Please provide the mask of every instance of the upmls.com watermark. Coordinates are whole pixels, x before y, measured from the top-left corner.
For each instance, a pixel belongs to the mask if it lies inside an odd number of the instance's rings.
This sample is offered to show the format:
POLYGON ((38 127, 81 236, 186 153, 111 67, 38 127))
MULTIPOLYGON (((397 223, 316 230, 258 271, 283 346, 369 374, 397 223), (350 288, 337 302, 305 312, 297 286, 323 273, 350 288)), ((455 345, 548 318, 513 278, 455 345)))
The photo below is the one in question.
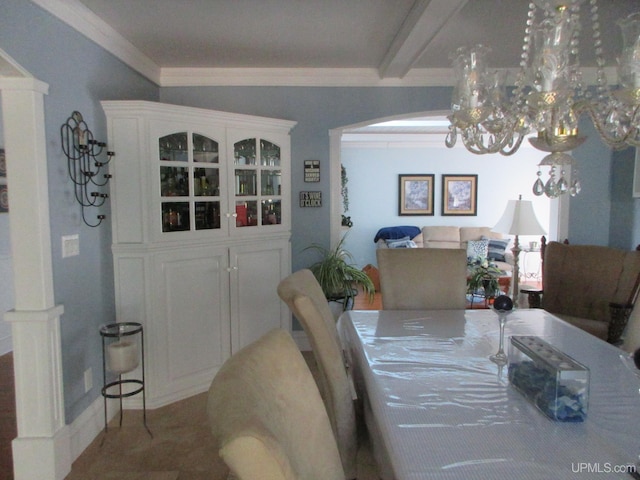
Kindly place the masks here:
POLYGON ((637 465, 631 464, 618 465, 607 462, 603 463, 578 462, 571 464, 571 469, 573 473, 637 473, 638 469, 637 465))

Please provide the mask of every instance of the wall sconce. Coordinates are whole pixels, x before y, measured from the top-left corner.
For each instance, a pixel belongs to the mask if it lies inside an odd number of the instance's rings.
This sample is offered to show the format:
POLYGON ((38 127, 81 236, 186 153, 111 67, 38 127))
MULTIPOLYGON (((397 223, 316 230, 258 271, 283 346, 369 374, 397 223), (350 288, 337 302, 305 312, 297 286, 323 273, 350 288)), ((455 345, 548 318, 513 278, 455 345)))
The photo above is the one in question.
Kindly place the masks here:
POLYGON ((107 216, 102 214, 97 215, 97 223, 90 223, 85 216, 85 207, 101 207, 109 195, 93 189, 95 187, 103 187, 107 185, 111 177, 109 173, 104 173, 100 176, 103 167, 107 165, 116 153, 106 150, 106 143, 95 140, 93 134, 84 121, 81 112, 74 111, 61 128, 61 137, 62 149, 68 160, 68 173, 75 186, 75 197, 82 207, 82 217, 85 224, 91 227, 97 227, 107 216), (99 161, 98 157, 104 153, 107 158, 103 161, 99 161))

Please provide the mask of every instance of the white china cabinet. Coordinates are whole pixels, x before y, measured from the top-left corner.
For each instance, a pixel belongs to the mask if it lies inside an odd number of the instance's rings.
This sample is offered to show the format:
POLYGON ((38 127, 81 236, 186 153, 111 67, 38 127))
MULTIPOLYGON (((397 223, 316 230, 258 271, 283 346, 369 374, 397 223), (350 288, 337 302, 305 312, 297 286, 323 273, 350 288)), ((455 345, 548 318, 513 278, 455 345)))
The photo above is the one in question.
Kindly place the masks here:
POLYGON ((142 101, 103 101, 102 105, 107 117, 109 148, 116 153, 110 165, 114 268, 117 321, 136 321, 144 325, 147 357, 147 405, 154 408, 206 390, 219 367, 231 354, 273 328, 290 329, 290 313, 275 293, 278 282, 290 273, 290 234, 291 214, 290 171, 290 132, 295 122, 142 101))

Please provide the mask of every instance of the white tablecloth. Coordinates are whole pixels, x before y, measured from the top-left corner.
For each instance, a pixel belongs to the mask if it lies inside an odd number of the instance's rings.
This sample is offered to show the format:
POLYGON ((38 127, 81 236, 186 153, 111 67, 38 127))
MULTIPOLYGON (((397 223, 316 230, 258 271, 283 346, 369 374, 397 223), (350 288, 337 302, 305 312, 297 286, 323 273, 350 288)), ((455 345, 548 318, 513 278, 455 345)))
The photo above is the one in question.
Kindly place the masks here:
POLYGON ((554 422, 542 414, 508 383, 506 368, 501 369, 487 358, 498 350, 499 339, 498 316, 490 310, 444 311, 350 311, 342 315, 338 324, 349 354, 357 390, 363 398, 366 418, 383 478, 400 480, 421 479, 498 479, 631 478, 624 469, 637 463, 640 455, 640 405, 639 382, 620 360, 622 351, 538 309, 514 311, 508 318, 505 337, 505 350, 511 335, 537 335, 590 368, 590 390, 587 420, 581 423, 554 422))

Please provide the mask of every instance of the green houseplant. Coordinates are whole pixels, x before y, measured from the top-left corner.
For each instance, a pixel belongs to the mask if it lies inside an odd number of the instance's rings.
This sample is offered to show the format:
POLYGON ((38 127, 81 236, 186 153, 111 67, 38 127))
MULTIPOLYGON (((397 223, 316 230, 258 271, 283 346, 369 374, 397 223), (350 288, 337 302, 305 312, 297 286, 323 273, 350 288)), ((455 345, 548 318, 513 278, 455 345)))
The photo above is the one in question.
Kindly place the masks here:
POLYGON ((349 209, 348 188, 347 186, 348 180, 346 169, 343 164, 341 167, 341 193, 343 204, 343 211, 341 225, 349 228, 353 226, 353 221, 352 223, 351 217, 346 215, 349 209))
POLYGON ((496 267, 491 265, 485 260, 476 265, 470 267, 470 271, 468 279, 468 293, 472 294, 477 292, 481 289, 483 289, 485 297, 493 297, 499 290, 499 284, 498 279, 502 272, 496 267))
POLYGON ((312 245, 304 250, 314 250, 321 255, 321 259, 309 267, 319 283, 328 301, 338 301, 343 303, 343 309, 347 309, 352 303, 353 299, 357 293, 357 288, 361 287, 364 293, 372 300, 375 292, 373 282, 365 272, 353 265, 353 257, 344 247, 345 235, 333 249, 329 249, 317 244, 312 245))

